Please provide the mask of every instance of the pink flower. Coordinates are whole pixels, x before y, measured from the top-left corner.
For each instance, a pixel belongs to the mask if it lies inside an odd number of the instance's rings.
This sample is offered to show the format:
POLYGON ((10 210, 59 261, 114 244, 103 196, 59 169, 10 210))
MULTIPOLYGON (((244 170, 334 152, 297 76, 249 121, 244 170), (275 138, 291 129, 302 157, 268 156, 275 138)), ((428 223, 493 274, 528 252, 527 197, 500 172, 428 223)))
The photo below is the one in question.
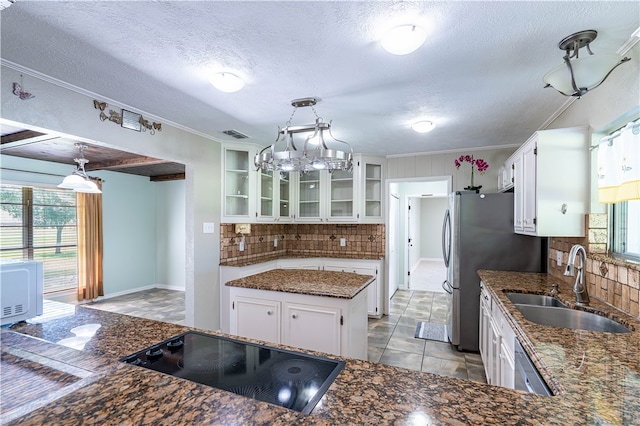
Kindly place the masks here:
POLYGON ((474 167, 477 169, 480 174, 482 174, 489 168, 489 164, 484 160, 479 158, 475 160, 472 155, 461 155, 460 157, 454 160, 454 164, 456 168, 459 168, 463 162, 467 162, 471 164, 472 172, 474 167))

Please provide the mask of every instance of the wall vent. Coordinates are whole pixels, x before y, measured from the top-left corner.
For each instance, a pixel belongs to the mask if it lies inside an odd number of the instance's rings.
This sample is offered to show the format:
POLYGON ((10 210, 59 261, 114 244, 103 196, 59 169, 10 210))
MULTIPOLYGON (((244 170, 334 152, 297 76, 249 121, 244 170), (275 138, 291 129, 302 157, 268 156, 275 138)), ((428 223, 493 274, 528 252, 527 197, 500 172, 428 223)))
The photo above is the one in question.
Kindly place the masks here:
POLYGON ((250 137, 236 130, 230 129, 231 130, 226 130, 221 133, 223 133, 232 137, 236 139, 245 139, 250 137))

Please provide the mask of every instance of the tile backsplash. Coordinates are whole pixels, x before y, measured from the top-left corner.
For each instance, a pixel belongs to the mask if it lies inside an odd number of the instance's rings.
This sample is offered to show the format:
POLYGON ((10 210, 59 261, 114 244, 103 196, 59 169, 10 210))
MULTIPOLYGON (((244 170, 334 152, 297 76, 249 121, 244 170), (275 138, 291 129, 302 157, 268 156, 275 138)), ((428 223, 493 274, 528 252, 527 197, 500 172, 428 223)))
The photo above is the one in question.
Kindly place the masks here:
POLYGON ((221 224, 221 237, 220 264, 224 265, 232 262, 266 259, 286 255, 324 257, 362 258, 379 258, 385 256, 385 225, 379 224, 251 224, 251 233, 244 236, 235 232, 235 224, 221 224), (239 244, 244 237, 244 251, 239 250, 239 244), (344 238, 346 245, 340 246, 340 240, 344 238), (279 241, 275 247, 274 240, 279 241))
POLYGON ((571 285, 575 282, 575 278, 563 275, 569 252, 573 244, 581 244, 587 249, 586 276, 587 288, 590 296, 598 298, 635 317, 640 318, 639 308, 640 292, 640 265, 614 259, 606 255, 607 237, 607 214, 591 214, 586 218, 587 224, 588 236, 583 238, 570 238, 554 237, 549 239, 549 274, 571 285), (556 257, 558 252, 562 253, 562 266, 557 266, 556 257))

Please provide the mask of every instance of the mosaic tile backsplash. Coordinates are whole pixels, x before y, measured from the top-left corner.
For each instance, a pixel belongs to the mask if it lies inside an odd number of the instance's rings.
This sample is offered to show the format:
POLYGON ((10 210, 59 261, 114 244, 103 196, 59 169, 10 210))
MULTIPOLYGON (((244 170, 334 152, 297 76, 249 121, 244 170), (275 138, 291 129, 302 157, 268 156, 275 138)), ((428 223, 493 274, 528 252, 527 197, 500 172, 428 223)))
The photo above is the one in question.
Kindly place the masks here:
POLYGON ((587 272, 585 278, 589 295, 598 298, 635 317, 640 318, 640 265, 630 263, 617 260, 606 255, 607 239, 607 214, 591 214, 586 218, 587 224, 588 236, 583 238, 550 238, 549 247, 549 274, 571 285, 575 282, 575 277, 563 276, 569 252, 573 244, 581 244, 587 249, 588 257, 586 266, 587 272), (556 256, 558 252, 562 253, 562 265, 557 267, 556 256))
POLYGON ((220 264, 224 265, 232 262, 265 259, 281 256, 338 257, 346 258, 371 259, 382 258, 385 254, 385 225, 379 224, 251 224, 251 233, 243 236, 235 232, 235 224, 221 224, 221 234, 220 264), (244 237, 244 251, 239 251, 239 244, 244 237), (341 246, 339 241, 345 238, 345 246, 341 246), (274 240, 278 241, 276 247, 274 240))

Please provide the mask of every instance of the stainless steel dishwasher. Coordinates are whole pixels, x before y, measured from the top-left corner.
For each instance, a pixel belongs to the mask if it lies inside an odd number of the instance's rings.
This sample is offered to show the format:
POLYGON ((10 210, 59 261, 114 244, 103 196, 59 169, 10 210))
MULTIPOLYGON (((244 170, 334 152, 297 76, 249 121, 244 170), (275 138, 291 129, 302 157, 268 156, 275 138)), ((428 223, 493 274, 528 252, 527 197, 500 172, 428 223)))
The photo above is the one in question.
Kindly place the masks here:
POLYGON ((515 344, 514 348, 515 354, 515 389, 548 396, 552 395, 550 390, 537 370, 527 354, 524 350, 517 338, 515 338, 515 344))

